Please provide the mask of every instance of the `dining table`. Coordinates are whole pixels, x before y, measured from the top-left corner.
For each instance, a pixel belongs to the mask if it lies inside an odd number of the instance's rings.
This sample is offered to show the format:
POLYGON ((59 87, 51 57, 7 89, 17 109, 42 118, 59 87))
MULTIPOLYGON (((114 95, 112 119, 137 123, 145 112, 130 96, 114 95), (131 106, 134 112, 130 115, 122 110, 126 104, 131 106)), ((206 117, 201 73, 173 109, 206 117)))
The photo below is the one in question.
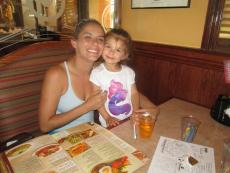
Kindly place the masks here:
POLYGON ((214 153, 216 173, 220 173, 221 169, 222 149, 224 140, 230 137, 230 127, 221 124, 213 119, 210 115, 210 109, 205 107, 182 100, 177 98, 173 98, 160 105, 159 104, 160 112, 157 118, 151 137, 146 139, 141 138, 138 133, 138 127, 137 130, 137 137, 138 138, 134 139, 133 134, 133 129, 132 124, 130 120, 123 123, 118 126, 111 129, 112 132, 125 141, 136 148, 144 153, 148 158, 148 160, 146 164, 134 172, 137 173, 147 173, 156 148, 159 140, 161 136, 172 138, 177 140, 181 140, 181 121, 183 117, 192 115, 194 117, 198 119, 201 123, 197 131, 195 138, 192 143, 210 147, 214 148, 214 153))
MULTIPOLYGON (((214 154, 216 173, 220 173, 221 169, 222 149, 224 140, 230 137, 230 127, 221 124, 214 120, 210 115, 210 109, 205 107, 182 100, 177 98, 173 98, 159 105, 160 112, 157 117, 153 131, 152 135, 148 138, 141 138, 139 135, 139 130, 136 126, 137 136, 134 140, 133 129, 133 125, 130 120, 125 121, 114 128, 110 129, 110 131, 123 140, 135 148, 143 153, 147 158, 147 162, 141 167, 134 172, 137 173, 147 173, 152 159, 158 143, 161 136, 162 136, 179 140, 181 139, 181 121, 183 117, 192 115, 194 117, 198 119, 201 123, 198 128, 195 138, 192 143, 210 147, 214 149, 214 154)), ((9 163, 4 165, 3 159, 4 154, 0 152, 0 172, 13 172, 11 171, 6 171, 9 170, 9 163)))

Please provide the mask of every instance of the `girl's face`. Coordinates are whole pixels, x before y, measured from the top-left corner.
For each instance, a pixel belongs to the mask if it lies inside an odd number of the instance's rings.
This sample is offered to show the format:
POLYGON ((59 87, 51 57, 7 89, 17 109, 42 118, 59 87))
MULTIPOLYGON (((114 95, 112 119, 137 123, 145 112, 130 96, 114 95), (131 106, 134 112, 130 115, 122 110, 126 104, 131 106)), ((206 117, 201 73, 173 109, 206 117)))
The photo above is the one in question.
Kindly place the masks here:
POLYGON ((128 57, 128 53, 127 48, 123 40, 120 39, 116 40, 115 38, 109 37, 105 42, 104 50, 103 51, 102 56, 105 62, 105 63, 110 64, 116 64, 123 60, 127 59, 128 57))
POLYGON ((76 54, 78 58, 82 58, 88 61, 93 62, 97 60, 101 55, 104 47, 104 32, 101 27, 96 24, 92 23, 90 23, 86 25, 80 33, 77 40, 71 40, 71 43, 74 48, 75 48, 76 54))

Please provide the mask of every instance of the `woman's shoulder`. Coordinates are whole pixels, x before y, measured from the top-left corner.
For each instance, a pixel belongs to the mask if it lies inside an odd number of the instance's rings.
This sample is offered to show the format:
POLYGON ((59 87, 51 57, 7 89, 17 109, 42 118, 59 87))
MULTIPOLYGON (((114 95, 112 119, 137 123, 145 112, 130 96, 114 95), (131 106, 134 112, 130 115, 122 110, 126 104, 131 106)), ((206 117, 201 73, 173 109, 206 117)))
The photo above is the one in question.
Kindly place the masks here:
POLYGON ((57 94, 61 94, 61 95, 66 91, 67 85, 67 76, 65 70, 64 63, 59 63, 61 64, 58 64, 49 68, 46 73, 45 75, 44 82, 44 86, 52 88, 55 93, 57 94))
POLYGON ((65 76, 66 76, 65 67, 64 68, 64 63, 60 63, 60 64, 55 65, 51 67, 47 70, 46 75, 47 76, 57 78, 55 77, 60 78, 61 78, 65 76))

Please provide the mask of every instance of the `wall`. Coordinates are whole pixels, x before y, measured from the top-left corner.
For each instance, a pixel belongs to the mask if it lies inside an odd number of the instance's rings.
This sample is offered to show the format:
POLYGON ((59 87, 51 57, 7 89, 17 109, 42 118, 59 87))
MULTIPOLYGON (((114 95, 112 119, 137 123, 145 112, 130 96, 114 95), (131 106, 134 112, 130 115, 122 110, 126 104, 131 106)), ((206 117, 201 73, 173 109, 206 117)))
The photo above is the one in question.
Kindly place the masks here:
POLYGON ((230 58, 230 54, 221 54, 197 49, 185 48, 175 46, 141 42, 134 42, 135 49, 134 52, 134 57, 131 64, 136 73, 136 79, 138 90, 140 91, 155 103, 160 104, 173 97, 179 98, 197 104, 210 108, 220 93, 221 94, 230 95, 230 84, 225 83, 224 76, 223 61, 230 58))
POLYGON ((98 1, 93 0, 89 0, 89 18, 94 18, 98 20, 100 20, 98 12, 98 1))
POLYGON ((131 9, 131 0, 122 0, 122 11, 121 24, 123 28, 129 31, 131 35, 134 40, 150 42, 188 47, 196 48, 200 48, 205 21, 208 4, 208 0, 191 0, 190 8, 163 8, 159 9, 155 8, 149 9, 131 9))

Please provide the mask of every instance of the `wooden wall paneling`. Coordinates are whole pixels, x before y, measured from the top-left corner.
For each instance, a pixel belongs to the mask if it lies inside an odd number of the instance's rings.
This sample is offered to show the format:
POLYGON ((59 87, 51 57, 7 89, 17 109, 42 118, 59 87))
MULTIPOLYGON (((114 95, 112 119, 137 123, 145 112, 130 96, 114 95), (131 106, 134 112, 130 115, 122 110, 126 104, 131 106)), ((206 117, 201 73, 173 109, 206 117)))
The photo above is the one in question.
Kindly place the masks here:
POLYGON ((203 100, 206 96, 207 94, 205 93, 209 92, 206 87, 208 86, 205 78, 208 74, 205 69, 203 69, 199 67, 192 66, 190 65, 178 64, 177 67, 177 76, 175 83, 175 89, 173 93, 174 96, 188 101, 195 102, 199 102, 203 103, 204 102, 203 100))
POLYGON ((153 98, 155 98, 155 92, 156 92, 154 87, 155 81, 154 81, 155 79, 153 73, 154 75, 154 67, 153 69, 154 63, 154 59, 149 59, 147 54, 137 54, 135 58, 132 62, 132 67, 133 67, 136 74, 137 87, 139 91, 140 91, 150 99, 154 102, 157 101, 153 98))
POLYGON ((212 70, 209 70, 208 73, 209 74, 203 77, 206 77, 206 85, 207 97, 205 97, 204 104, 204 105, 208 105, 206 106, 211 107, 213 104, 215 100, 218 96, 219 94, 230 95, 230 85, 225 83, 223 73, 224 72, 212 70))
POLYGON ((153 87, 151 88, 155 88, 156 92, 155 96, 156 98, 156 102, 154 103, 158 104, 162 103, 173 97, 173 92, 172 92, 175 85, 176 71, 176 64, 174 63, 169 62, 156 59, 155 60, 155 66, 153 66, 155 73, 153 74, 153 78, 155 75, 156 81, 153 87))
POLYGON ((137 73, 138 79, 137 84, 141 91, 153 101, 157 104, 159 104, 172 97, 176 97, 201 105, 208 107, 212 105, 219 94, 223 94, 230 95, 230 85, 225 83, 224 78, 223 60, 230 59, 230 54, 225 54, 210 52, 198 49, 187 48, 143 42, 134 42, 135 51, 134 52, 133 67, 137 73), (145 78, 146 74, 152 75, 151 77, 145 78), (152 73, 146 73, 150 71, 152 73))
POLYGON ((172 93, 172 89, 174 80, 176 64, 171 63, 166 61, 158 60, 155 58, 147 54, 136 54, 135 58, 132 65, 136 73, 137 86, 140 91, 154 102, 154 103, 159 104, 173 97, 172 93))

